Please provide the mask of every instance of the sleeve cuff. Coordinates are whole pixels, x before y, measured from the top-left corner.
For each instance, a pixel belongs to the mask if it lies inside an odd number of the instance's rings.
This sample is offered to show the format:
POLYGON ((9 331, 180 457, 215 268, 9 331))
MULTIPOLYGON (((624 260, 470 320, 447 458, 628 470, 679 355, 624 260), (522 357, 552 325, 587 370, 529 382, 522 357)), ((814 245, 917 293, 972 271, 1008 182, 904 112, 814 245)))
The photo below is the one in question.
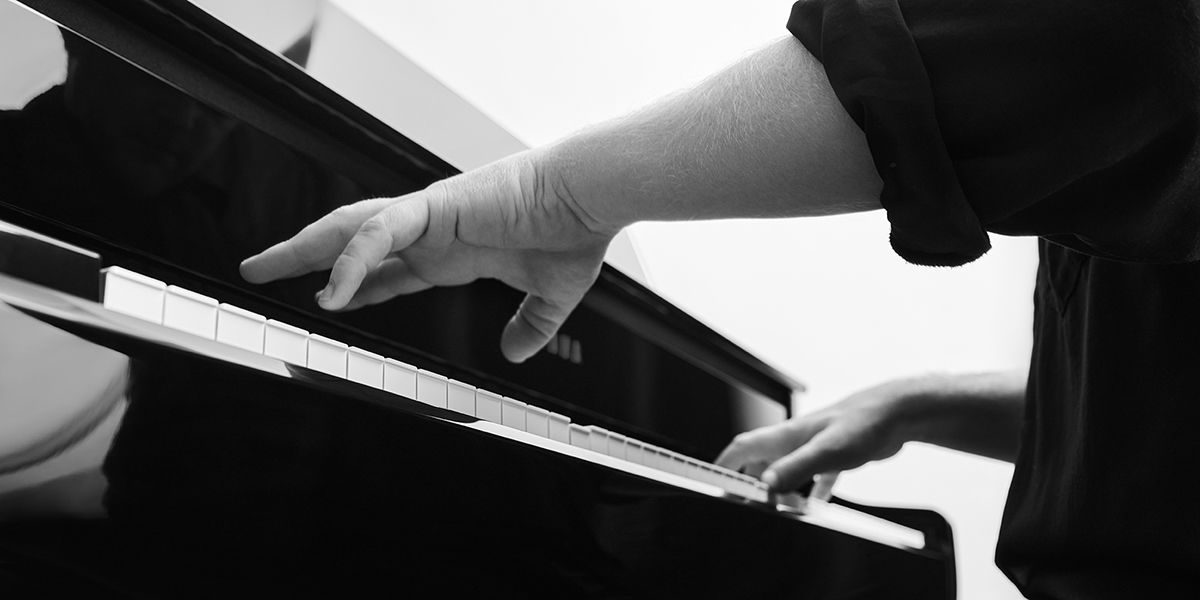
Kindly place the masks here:
POLYGON ((954 267, 977 259, 990 249, 990 240, 960 185, 937 123, 930 81, 916 45, 895 0, 799 0, 793 6, 787 29, 823 64, 837 97, 865 134, 877 170, 884 184, 880 198, 891 225, 890 243, 899 256, 913 264, 954 267))

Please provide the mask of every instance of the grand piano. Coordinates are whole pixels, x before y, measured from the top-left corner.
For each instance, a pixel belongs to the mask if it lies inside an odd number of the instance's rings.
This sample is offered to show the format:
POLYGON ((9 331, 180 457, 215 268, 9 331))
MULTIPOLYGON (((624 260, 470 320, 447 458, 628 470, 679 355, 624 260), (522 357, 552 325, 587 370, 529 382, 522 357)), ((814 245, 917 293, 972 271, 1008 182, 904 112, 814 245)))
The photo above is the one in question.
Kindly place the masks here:
POLYGON ((240 280, 237 263, 336 207, 367 197, 404 194, 457 172, 448 162, 296 67, 298 56, 272 52, 210 14, 182 0, 0 0, 0 398, 0 594, 4 597, 152 598, 299 597, 684 598, 955 598, 954 548, 949 524, 934 512, 770 493, 758 479, 710 463, 736 433, 787 418, 798 384, 610 266, 546 351, 519 366, 505 362, 498 350, 499 332, 521 295, 495 282, 432 290, 350 313, 326 314, 312 300, 322 274, 257 287, 240 280))

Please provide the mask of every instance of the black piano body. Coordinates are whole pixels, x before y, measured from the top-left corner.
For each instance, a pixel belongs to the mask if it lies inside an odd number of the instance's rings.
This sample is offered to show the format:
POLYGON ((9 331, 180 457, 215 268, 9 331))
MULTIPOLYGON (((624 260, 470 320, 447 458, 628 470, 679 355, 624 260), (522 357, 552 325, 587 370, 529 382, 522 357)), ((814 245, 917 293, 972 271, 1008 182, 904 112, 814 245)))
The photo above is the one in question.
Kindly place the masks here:
POLYGON ((353 313, 326 315, 313 302, 320 274, 256 288, 240 282, 237 263, 337 206, 366 197, 403 194, 455 173, 451 166, 201 10, 177 0, 29 0, 0 7, 6 31, 23 31, 0 65, 5 80, 43 77, 42 89, 0 113, 0 293, 6 363, 0 367, 0 482, 0 591, 5 597, 198 598, 283 595, 306 597, 443 596, 541 598, 954 598, 956 577, 949 524, 930 511, 775 498, 759 501, 668 474, 513 432, 482 419, 288 363, 133 321, 103 308, 100 269, 118 266, 404 363, 683 456, 709 461, 735 433, 786 417, 797 384, 613 269, 607 269, 553 347, 522 365, 505 363, 496 348, 500 330, 520 296, 494 281, 426 292, 353 313), (29 68, 47 50, 66 53, 61 80, 29 68), (35 403, 19 395, 49 372, 35 403))

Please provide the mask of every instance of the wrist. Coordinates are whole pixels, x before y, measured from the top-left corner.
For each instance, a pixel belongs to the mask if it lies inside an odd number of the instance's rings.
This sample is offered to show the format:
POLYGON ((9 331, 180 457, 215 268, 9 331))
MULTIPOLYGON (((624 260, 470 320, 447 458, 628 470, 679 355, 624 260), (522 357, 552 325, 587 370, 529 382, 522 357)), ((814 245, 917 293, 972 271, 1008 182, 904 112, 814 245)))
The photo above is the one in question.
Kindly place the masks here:
POLYGON ((647 196, 650 185, 639 165, 646 162, 635 157, 637 143, 613 133, 614 126, 602 124, 584 130, 548 146, 534 151, 535 162, 543 180, 565 199, 588 228, 594 232, 614 235, 623 228, 643 219, 643 213, 653 204, 647 196))
POLYGON ((891 408, 889 418, 898 436, 905 441, 914 441, 928 443, 937 443, 941 429, 940 425, 944 418, 942 409, 945 404, 942 400, 948 384, 946 376, 937 374, 930 374, 901 379, 888 383, 891 408))

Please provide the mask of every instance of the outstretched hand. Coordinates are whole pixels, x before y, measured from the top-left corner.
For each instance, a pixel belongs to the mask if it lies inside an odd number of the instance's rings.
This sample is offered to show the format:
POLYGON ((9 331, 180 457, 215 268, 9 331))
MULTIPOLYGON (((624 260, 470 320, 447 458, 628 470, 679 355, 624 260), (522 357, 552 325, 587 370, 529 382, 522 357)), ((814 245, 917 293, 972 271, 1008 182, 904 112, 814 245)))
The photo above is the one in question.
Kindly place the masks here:
POLYGON ((436 183, 423 190, 400 197, 366 200, 339 208, 302 229, 298 234, 242 262, 241 275, 250 283, 261 283, 331 269, 328 285, 316 295, 319 306, 327 310, 350 310, 432 287, 466 284, 479 278, 494 278, 528 294, 502 333, 501 350, 507 359, 520 363, 540 350, 551 338, 597 278, 606 249, 618 229, 598 223, 582 210, 561 180, 545 172, 529 152, 436 183))

